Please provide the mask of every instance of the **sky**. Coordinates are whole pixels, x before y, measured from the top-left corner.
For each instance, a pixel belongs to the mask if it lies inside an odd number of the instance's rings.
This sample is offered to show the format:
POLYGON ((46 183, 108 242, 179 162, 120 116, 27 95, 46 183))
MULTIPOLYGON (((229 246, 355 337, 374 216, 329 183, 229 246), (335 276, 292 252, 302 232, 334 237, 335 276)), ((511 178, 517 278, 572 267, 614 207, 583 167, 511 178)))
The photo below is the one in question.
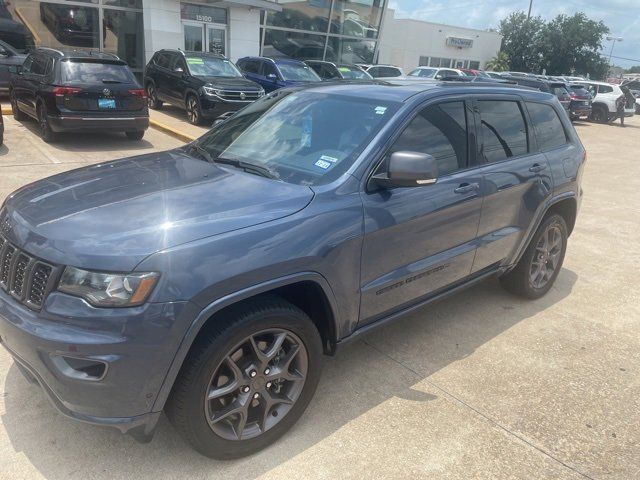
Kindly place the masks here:
MULTIPOLYGON (((561 14, 571 15, 581 11, 594 20, 602 20, 610 29, 612 35, 623 38, 623 42, 615 42, 613 56, 627 58, 632 60, 613 58, 612 63, 626 68, 632 65, 640 65, 640 0, 533 0, 532 16, 540 16, 547 20, 561 14)), ((411 18, 452 25, 480 29, 497 28, 501 19, 518 10, 527 12, 530 0, 390 0, 389 7, 396 11, 395 18, 411 18)), ((603 53, 608 57, 612 45, 611 41, 603 40, 603 53)))

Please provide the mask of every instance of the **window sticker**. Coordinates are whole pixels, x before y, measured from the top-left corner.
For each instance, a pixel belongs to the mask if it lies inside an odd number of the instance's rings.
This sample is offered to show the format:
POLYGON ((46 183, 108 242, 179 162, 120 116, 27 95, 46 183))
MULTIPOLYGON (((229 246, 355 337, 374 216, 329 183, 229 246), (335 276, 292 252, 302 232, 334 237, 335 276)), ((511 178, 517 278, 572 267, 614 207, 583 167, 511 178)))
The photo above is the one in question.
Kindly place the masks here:
POLYGON ((350 69, 346 67, 338 67, 338 70, 341 72, 345 73, 349 73, 350 71, 350 69))
POLYGON ((202 58, 197 58, 197 57, 195 58, 187 58, 187 62, 188 64, 199 65, 204 65, 204 62, 202 58))
POLYGON ((321 160, 317 160, 314 165, 325 170, 329 169, 331 167, 332 163, 324 160, 319 159, 321 160))
POLYGON ((320 160, 333 163, 337 163, 338 159, 337 158, 326 155, 322 155, 320 158, 320 160))
POLYGON ((383 115, 386 112, 387 108, 387 107, 380 106, 376 106, 374 112, 379 115, 383 115))

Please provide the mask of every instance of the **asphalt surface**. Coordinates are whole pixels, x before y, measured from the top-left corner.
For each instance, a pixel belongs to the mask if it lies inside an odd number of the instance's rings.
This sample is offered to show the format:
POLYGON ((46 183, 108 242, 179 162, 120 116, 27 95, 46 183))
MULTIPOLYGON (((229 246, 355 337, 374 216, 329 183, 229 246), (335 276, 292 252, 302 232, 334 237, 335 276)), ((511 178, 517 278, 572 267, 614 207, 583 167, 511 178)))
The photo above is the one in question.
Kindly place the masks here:
MULTIPOLYGON (((553 289, 541 300, 525 301, 505 293, 493 279, 370 334, 327 359, 316 397, 298 424, 279 442, 252 457, 230 462, 215 462, 190 450, 163 416, 153 442, 143 445, 115 431, 74 422, 56 413, 39 388, 26 383, 5 350, 0 349, 0 479, 221 479, 290 478, 329 479, 640 479, 640 295, 637 269, 640 262, 640 118, 632 118, 627 128, 581 123, 576 127, 589 153, 583 184, 585 197, 562 270, 553 289)), ((6 117, 5 147, 0 148, 0 199, 18 186, 51 174, 95 162, 176 146, 180 142, 151 129, 141 144, 118 136, 72 135, 56 146, 46 145, 29 129, 6 117)))

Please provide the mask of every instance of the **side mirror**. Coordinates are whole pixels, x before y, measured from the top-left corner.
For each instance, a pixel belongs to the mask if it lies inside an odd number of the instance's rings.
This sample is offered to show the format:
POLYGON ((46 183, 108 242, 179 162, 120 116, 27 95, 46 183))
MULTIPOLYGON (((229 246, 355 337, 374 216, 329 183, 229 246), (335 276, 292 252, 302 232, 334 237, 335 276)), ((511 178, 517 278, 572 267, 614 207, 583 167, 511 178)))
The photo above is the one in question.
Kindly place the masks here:
POLYGON ((441 79, 444 77, 440 74, 438 74, 433 78, 437 79, 441 79))
POLYGON ((176 67, 174 70, 175 73, 182 74, 184 73, 184 70, 180 67, 176 67))
POLYGON ((438 167, 435 158, 431 155, 417 152, 407 151, 400 151, 392 154, 388 162, 387 172, 372 177, 372 181, 379 186, 384 188, 401 187, 413 187, 429 185, 436 183, 438 175, 438 167))
POLYGON ((11 52, 2 47, 0 47, 0 56, 5 57, 9 57, 11 56, 11 52))
POLYGON ((266 76, 267 79, 274 82, 277 81, 277 75, 272 73, 271 73, 266 76))

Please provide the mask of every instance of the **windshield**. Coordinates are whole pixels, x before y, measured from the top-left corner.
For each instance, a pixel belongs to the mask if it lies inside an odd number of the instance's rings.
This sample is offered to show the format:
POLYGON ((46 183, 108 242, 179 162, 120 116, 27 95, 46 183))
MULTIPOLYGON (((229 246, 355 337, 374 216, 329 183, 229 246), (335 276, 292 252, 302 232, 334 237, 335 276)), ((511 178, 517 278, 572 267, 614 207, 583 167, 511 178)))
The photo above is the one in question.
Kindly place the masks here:
POLYGON ((315 185, 327 183, 336 179, 347 170, 374 136, 399 108, 400 103, 306 91, 293 92, 279 91, 253 103, 225 121, 219 124, 197 141, 197 145, 208 152, 212 160, 243 162, 268 169, 275 178, 291 183, 303 185, 315 185))
POLYGON ((279 63, 278 67, 284 79, 285 80, 310 82, 321 81, 320 77, 308 66, 291 63, 279 63))
POLYGON ((436 73, 437 73, 437 69, 426 68, 424 69, 416 69, 409 73, 410 76, 417 76, 431 78, 435 77, 436 73))
POLYGON ((242 75, 235 65, 230 61, 224 58, 203 56, 193 56, 189 57, 186 57, 187 64, 192 75, 196 76, 211 77, 242 77, 242 75))
POLYGON ((356 67, 346 66, 339 66, 338 69, 344 79, 362 79, 371 80, 374 78, 366 72, 356 67))
POLYGON ((116 63, 102 63, 94 61, 71 60, 62 62, 60 67, 62 79, 62 83, 83 83, 87 84, 106 83, 136 83, 136 80, 127 65, 116 63))

